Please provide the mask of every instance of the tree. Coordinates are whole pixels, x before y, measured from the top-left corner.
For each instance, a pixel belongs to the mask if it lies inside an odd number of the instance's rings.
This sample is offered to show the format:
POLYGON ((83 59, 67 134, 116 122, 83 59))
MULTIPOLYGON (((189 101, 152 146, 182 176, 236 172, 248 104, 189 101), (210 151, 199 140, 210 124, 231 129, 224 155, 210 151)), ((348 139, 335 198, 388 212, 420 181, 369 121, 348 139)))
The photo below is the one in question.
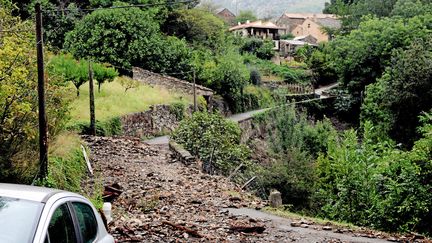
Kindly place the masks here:
POLYGON ((179 38, 185 38, 189 43, 193 43, 195 45, 201 45, 213 49, 223 45, 225 34, 225 26, 223 21, 212 14, 206 11, 199 9, 182 9, 170 13, 166 21, 162 27, 162 30, 167 34, 176 36, 179 38))
POLYGON ((367 88, 367 95, 364 103, 362 107, 362 121, 370 120, 386 135, 410 147, 418 137, 416 133, 416 129, 420 123, 417 117, 423 112, 429 111, 432 107, 432 45, 431 38, 426 38, 429 40, 415 40, 406 50, 400 49, 393 53, 392 62, 383 75, 378 81, 367 88))
POLYGON ((99 62, 112 64, 120 69, 120 72, 129 72, 133 66, 145 65, 147 59, 153 56, 153 50, 161 38, 158 32, 158 23, 153 20, 153 16, 149 12, 142 11, 138 8, 123 8, 119 9, 115 9, 97 10, 86 16, 81 21, 77 23, 73 31, 69 32, 66 37, 65 48, 78 58, 91 58, 99 62))
POLYGON ((250 152, 246 146, 240 144, 240 139, 241 131, 238 125, 231 121, 227 120, 219 114, 210 114, 206 112, 195 112, 192 117, 182 120, 177 130, 172 134, 172 138, 177 142, 185 147, 189 151, 203 161, 203 169, 208 173, 227 174, 240 164, 246 165, 250 152))
POLYGON ((245 23, 247 21, 253 21, 257 20, 257 18, 255 14, 250 10, 246 10, 244 11, 240 11, 236 18, 236 22, 245 23))
POLYGON ((409 19, 393 18, 383 18, 385 19, 370 18, 361 23, 358 29, 354 30, 348 35, 337 38, 324 47, 324 54, 331 68, 335 73, 340 81, 354 99, 350 102, 353 106, 349 109, 354 111, 359 109, 362 92, 364 92, 366 86, 376 81, 383 73, 390 62, 393 51, 399 48, 407 48, 414 39, 425 39, 429 38, 428 33, 432 27, 432 15, 428 14, 427 15, 417 16, 409 19))
MULTIPOLYGON (((60 77, 67 82, 72 82, 77 90, 77 96, 79 96, 79 90, 81 85, 88 81, 89 77, 89 65, 88 60, 76 60, 70 55, 63 55, 53 56, 47 66, 47 68, 51 75, 56 75, 60 77)), ((99 63, 93 63, 93 67, 94 77, 98 83, 98 87, 99 93, 102 84, 106 81, 112 81, 118 74, 115 69, 99 63)))
MULTIPOLYGON (((1 46, 0 51, 0 171, 0 182, 12 182, 29 183, 37 173, 37 159, 38 123, 37 80, 35 38, 33 34, 34 26, 27 22, 22 22, 19 18, 11 16, 12 6, 5 5, 0 0, 0 18, 4 29, 9 30, 13 29, 20 32, 7 32, 1 34, 0 39, 1 46)), ((68 113, 68 105, 65 99, 66 85, 62 80, 46 75, 47 86, 46 91, 46 104, 48 120, 48 128, 51 140, 62 129, 65 124, 68 113)))

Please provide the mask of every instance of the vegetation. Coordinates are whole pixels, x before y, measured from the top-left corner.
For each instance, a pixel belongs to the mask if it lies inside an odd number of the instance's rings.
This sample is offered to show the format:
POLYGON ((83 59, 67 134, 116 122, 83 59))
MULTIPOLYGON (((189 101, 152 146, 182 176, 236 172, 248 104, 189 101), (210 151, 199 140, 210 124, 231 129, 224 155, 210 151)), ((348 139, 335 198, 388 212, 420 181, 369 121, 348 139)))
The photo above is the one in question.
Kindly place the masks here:
POLYGON ((244 23, 248 21, 252 21, 250 22, 257 20, 257 18, 255 14, 252 11, 248 10, 243 11, 241 10, 239 14, 238 14, 236 18, 236 22, 244 23))
MULTIPOLYGON (((11 32, 0 36, 0 42, 2 46, 0 50, 0 169, 0 181, 17 182, 21 181, 30 182, 38 171, 38 164, 32 159, 36 157, 38 134, 37 92, 36 52, 34 47, 35 39, 32 33, 33 27, 30 23, 22 21, 18 18, 10 15, 12 6, 0 1, 0 19, 2 19, 2 28, 11 29, 15 28, 22 32, 11 32)), ((48 122, 50 137, 54 138, 65 125, 68 111, 68 100, 64 98, 68 90, 63 81, 48 75, 47 95, 47 113, 50 118, 48 122)))
MULTIPOLYGON (((125 93, 123 87, 118 79, 105 85, 104 89, 102 89, 100 93, 95 93, 95 109, 97 121, 106 121, 112 118, 131 113, 147 110, 151 105, 167 103, 167 104, 176 102, 191 103, 192 98, 188 96, 181 96, 177 94, 170 93, 168 90, 158 87, 152 87, 145 85, 139 84, 137 88, 131 89, 125 93)), ((71 106, 71 116, 74 122, 86 122, 90 120, 89 109, 89 99, 88 86, 82 86, 80 90, 81 95, 72 101, 71 106)))
POLYGON ((212 174, 214 173, 227 174, 241 163, 246 164, 248 161, 249 151, 246 146, 240 144, 240 139, 241 131, 237 124, 224 118, 219 114, 209 114, 205 112, 195 112, 191 118, 187 118, 181 122, 179 128, 172 134, 172 138, 186 149, 199 158, 203 163, 203 169, 207 172, 212 174))

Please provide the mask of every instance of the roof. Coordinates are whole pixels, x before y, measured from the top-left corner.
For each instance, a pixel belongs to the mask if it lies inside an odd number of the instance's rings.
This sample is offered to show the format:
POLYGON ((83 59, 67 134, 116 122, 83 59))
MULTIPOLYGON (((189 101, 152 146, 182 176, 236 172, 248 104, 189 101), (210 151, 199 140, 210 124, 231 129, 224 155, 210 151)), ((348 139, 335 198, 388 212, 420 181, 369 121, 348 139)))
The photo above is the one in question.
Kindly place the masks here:
POLYGON ((28 200, 33 201, 42 202, 45 198, 51 194, 57 193, 58 192, 62 192, 61 190, 41 187, 25 185, 15 184, 8 184, 0 183, 0 196, 15 198, 28 200))
POLYGON ((319 19, 326 18, 337 19, 337 16, 332 14, 328 14, 312 13, 285 13, 281 16, 284 17, 298 19, 316 18, 319 19))
POLYGON ((306 42, 297 40, 280 40, 281 43, 295 45, 297 46, 306 45, 316 46, 317 45, 306 42))
POLYGON ((220 8, 216 10, 216 14, 219 15, 225 15, 222 13, 225 13, 233 17, 236 17, 235 14, 228 9, 226 8, 220 8))
POLYGON ((313 22, 315 22, 324 27, 333 28, 337 29, 341 28, 341 21, 337 19, 329 18, 320 18, 313 22))
POLYGON ((285 29, 284 27, 280 27, 273 23, 269 21, 264 22, 261 20, 257 20, 259 21, 250 22, 246 22, 246 23, 235 26, 229 29, 231 31, 240 29, 251 28, 256 28, 275 29, 285 29))

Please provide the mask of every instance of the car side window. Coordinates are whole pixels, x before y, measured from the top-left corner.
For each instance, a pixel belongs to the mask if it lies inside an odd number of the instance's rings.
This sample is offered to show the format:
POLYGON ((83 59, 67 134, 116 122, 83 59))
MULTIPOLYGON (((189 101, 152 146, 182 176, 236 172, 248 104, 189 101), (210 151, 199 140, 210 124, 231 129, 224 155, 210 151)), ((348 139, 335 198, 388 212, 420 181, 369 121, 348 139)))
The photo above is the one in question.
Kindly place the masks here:
POLYGON ((53 214, 48 227, 48 233, 46 237, 45 242, 56 243, 76 243, 77 241, 72 218, 69 210, 67 204, 63 204, 57 208, 53 214))
POLYGON ((77 202, 73 202, 72 204, 75 211, 82 237, 84 243, 90 243, 94 241, 96 239, 98 230, 98 226, 97 221, 92 208, 88 205, 84 203, 77 202))

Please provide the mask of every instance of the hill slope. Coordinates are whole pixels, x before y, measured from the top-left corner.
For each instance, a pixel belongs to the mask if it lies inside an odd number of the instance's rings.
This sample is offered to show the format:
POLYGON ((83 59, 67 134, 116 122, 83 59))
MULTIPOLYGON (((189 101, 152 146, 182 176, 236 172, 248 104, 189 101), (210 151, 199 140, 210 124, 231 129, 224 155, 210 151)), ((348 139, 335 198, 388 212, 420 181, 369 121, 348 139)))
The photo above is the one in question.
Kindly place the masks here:
POLYGON ((268 17, 279 17, 282 13, 287 12, 306 12, 321 13, 324 8, 325 2, 329 2, 329 0, 212 0, 213 3, 218 6, 227 8, 234 13, 236 13, 236 8, 238 11, 243 10, 252 10, 257 16, 261 18, 268 17))

